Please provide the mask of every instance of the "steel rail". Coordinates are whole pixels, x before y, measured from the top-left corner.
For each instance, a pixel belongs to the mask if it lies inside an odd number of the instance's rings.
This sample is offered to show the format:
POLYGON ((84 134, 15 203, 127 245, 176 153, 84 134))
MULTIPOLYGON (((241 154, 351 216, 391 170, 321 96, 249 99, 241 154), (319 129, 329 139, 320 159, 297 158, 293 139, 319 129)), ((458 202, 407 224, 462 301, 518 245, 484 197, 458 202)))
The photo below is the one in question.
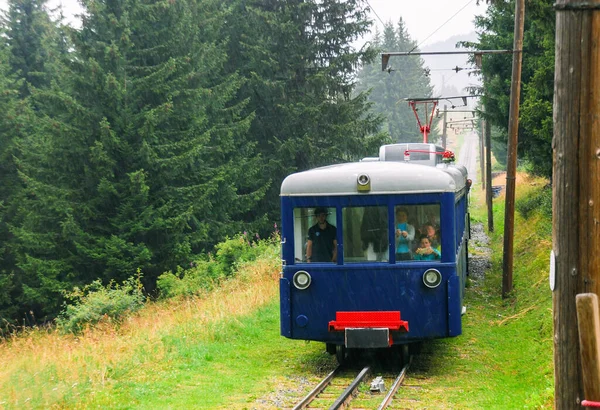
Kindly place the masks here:
POLYGON ((358 388, 363 379, 366 377, 370 370, 370 366, 365 366, 362 370, 354 380, 338 398, 329 408, 329 410, 337 410, 341 408, 346 404, 348 400, 352 395, 358 388))
POLYGON ((399 387, 402 383, 404 379, 412 361, 412 356, 410 356, 409 362, 405 365, 391 387, 388 393, 380 405, 376 410, 382 410, 387 408, 390 404, 393 398, 399 387))
POLYGON ((303 409, 319 394, 328 386, 339 370, 340 365, 331 372, 311 391, 292 409, 295 410, 299 410, 303 409))

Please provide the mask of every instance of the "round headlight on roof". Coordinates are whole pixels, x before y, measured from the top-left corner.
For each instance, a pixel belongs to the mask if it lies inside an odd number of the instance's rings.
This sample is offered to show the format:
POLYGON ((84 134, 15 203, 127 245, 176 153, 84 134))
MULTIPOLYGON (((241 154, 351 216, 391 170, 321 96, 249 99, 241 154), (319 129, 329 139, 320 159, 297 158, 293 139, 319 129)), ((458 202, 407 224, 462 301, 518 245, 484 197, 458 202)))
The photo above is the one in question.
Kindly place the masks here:
POLYGON ((369 175, 365 174, 361 174, 357 176, 357 191, 365 193, 370 191, 371 187, 370 183, 371 181, 369 175))
POLYGON ((441 283, 442 279, 442 275, 441 274, 438 270, 434 269, 428 269, 423 275, 423 283, 428 287, 433 289, 434 288, 438 287, 441 283))
POLYGON ((370 177, 366 174, 360 174, 357 179, 358 184, 362 186, 368 185, 370 181, 370 177))
POLYGON ((293 283, 296 288, 300 290, 303 290, 309 287, 311 283, 311 277, 309 273, 305 271, 301 270, 295 273, 293 277, 293 283))

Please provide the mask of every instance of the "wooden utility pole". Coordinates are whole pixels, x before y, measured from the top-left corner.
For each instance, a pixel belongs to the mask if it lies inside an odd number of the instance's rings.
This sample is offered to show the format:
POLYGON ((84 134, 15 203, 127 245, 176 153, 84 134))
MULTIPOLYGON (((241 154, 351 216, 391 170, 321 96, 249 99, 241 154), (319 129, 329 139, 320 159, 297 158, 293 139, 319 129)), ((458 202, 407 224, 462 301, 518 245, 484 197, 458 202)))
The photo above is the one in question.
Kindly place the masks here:
POLYGON ((553 157, 553 249, 551 259, 550 282, 553 293, 555 408, 559 410, 578 408, 584 396, 576 312, 576 295, 582 293, 600 293, 600 148, 600 54, 599 50, 600 28, 600 0, 583 2, 570 0, 559 0, 556 4, 556 26, 553 157))
POLYGON ((493 193, 492 188, 491 155, 491 127, 489 121, 485 120, 484 124, 485 142, 485 153, 486 175, 487 184, 486 185, 486 201, 488 216, 488 232, 494 232, 493 213, 493 193))
POLYGON ((485 165, 484 154, 485 150, 484 145, 484 132, 483 119, 480 119, 479 123, 480 127, 480 136, 479 140, 480 142, 480 156, 479 154, 480 162, 480 170, 482 186, 482 190, 485 190, 486 184, 485 165))
POLYGON ((514 219, 516 180, 517 147, 518 139, 519 111, 521 80, 522 52, 525 8, 524 4, 524 0, 515 0, 515 15, 513 53, 511 93, 509 116, 509 135, 508 142, 506 188, 505 213, 503 252, 503 267, 502 295, 505 299, 512 290, 513 256, 514 219))
POLYGON ((444 105, 443 122, 442 142, 442 146, 445 150, 447 146, 447 105, 444 105))
POLYGON ((583 382, 584 399, 589 401, 600 402, 600 316, 598 298, 595 293, 583 293, 576 296, 577 321, 578 327, 581 355, 581 359, 583 382))

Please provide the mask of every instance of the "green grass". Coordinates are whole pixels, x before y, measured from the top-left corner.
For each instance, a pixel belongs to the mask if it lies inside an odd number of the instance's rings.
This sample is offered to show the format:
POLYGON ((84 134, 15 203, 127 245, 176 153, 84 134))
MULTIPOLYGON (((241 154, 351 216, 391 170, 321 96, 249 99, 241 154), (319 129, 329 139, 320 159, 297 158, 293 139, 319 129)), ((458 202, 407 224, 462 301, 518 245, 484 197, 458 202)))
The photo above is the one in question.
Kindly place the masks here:
MULTIPOLYGON (((469 408, 551 408, 553 400, 552 333, 552 301, 548 281, 548 257, 551 247, 551 218, 546 209, 532 210, 526 221, 519 213, 515 213, 515 227, 513 281, 514 288, 508 299, 502 299, 502 257, 504 213, 504 195, 494 200, 495 233, 491 234, 492 268, 483 283, 470 287, 466 295, 467 303, 470 309, 464 320, 464 335, 453 341, 461 351, 476 348, 477 354, 470 358, 467 373, 464 377, 465 384, 473 387, 466 389, 468 400, 454 402, 469 408)), ((523 179, 518 183, 517 202, 540 195, 546 181, 523 179)), ((486 211, 480 199, 472 211, 475 218, 483 222, 486 211)))
POLYGON ((288 360, 284 342, 277 333, 278 310, 276 303, 272 303, 253 314, 239 320, 220 323, 216 325, 215 336, 212 340, 204 340, 193 333, 189 336, 184 328, 163 336, 162 340, 165 354, 161 368, 154 366, 146 370, 142 367, 135 372, 135 377, 127 377, 116 382, 112 388, 100 397, 96 397, 91 404, 101 407, 124 408, 132 407, 141 408, 160 408, 179 407, 190 408, 201 404, 203 408, 218 408, 234 402, 246 401, 248 396, 268 391, 268 386, 264 386, 264 379, 276 376, 288 360))

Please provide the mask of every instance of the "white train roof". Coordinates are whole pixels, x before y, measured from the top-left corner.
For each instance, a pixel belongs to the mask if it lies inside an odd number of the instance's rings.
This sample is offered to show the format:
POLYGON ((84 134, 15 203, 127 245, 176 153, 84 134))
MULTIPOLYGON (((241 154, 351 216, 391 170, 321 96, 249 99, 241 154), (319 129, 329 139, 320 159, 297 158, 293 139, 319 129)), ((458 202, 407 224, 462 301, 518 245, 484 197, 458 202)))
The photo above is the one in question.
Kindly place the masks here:
POLYGON ((465 167, 443 164, 436 167, 402 162, 380 161, 364 161, 366 162, 349 163, 327 166, 289 175, 283 182, 281 188, 281 196, 328 195, 363 195, 405 193, 453 192, 462 189, 466 183, 467 172, 465 167), (370 180, 370 190, 366 192, 359 192, 357 180, 360 175, 367 175, 370 180))

